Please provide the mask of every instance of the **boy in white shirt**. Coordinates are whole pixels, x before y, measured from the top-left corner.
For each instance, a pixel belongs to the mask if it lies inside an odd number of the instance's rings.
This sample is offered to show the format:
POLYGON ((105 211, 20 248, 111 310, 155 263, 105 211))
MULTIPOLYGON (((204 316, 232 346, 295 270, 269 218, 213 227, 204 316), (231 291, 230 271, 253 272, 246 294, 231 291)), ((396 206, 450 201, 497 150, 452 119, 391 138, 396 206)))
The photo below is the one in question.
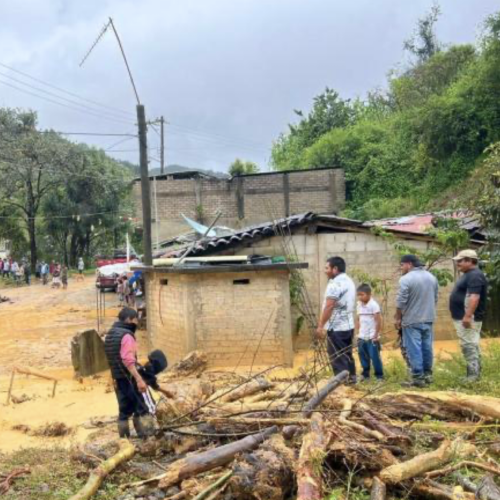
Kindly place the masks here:
POLYGON ((372 363, 375 376, 379 380, 383 379, 383 367, 380 352, 380 338, 382 322, 380 306, 371 296, 372 291, 370 286, 366 284, 362 284, 357 289, 357 295, 358 301, 357 308, 356 329, 358 333, 358 353, 361 366, 363 370, 362 375, 364 381, 370 379, 370 370, 372 363))

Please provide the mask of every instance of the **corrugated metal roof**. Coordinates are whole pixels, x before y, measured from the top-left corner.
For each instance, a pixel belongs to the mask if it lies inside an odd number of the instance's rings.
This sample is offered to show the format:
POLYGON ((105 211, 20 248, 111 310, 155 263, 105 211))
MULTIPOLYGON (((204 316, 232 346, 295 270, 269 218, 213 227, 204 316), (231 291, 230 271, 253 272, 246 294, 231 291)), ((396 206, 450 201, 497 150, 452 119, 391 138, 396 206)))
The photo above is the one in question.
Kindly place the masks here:
MULTIPOLYGON (((222 249, 261 237, 269 237, 278 234, 288 234, 294 229, 313 222, 325 222, 329 224, 336 224, 344 226, 362 226, 362 222, 355 220, 339 217, 332 215, 319 215, 312 212, 305 213, 247 227, 235 232, 233 235, 222 237, 217 237, 201 240, 197 242, 193 245, 189 255, 195 256, 207 252, 216 251, 222 249)), ((173 256, 182 255, 189 246, 185 246, 181 249, 177 249, 172 251, 167 251, 163 256, 173 256)))

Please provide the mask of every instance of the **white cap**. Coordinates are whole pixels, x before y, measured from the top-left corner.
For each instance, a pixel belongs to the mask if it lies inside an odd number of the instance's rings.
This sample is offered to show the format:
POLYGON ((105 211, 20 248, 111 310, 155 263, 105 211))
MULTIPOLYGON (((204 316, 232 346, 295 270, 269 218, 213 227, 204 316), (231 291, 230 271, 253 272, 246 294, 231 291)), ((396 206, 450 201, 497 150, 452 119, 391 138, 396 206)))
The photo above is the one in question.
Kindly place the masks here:
POLYGON ((459 252, 457 256, 453 257, 453 260, 456 261, 466 258, 478 260, 479 259, 477 254, 475 250, 469 249, 465 250, 463 250, 459 252))

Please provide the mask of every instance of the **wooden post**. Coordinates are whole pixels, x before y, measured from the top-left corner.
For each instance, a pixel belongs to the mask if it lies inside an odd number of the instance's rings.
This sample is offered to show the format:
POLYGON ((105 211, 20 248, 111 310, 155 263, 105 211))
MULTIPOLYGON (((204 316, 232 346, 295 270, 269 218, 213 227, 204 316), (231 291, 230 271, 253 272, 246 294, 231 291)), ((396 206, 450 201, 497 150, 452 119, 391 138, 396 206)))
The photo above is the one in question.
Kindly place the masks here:
POLYGON ((16 370, 17 369, 13 368, 10 381, 7 395, 7 399, 6 404, 9 405, 10 403, 11 395, 14 381, 16 370))
POLYGON ((56 390, 56 389, 58 382, 56 379, 53 384, 52 397, 53 398, 55 398, 56 390))

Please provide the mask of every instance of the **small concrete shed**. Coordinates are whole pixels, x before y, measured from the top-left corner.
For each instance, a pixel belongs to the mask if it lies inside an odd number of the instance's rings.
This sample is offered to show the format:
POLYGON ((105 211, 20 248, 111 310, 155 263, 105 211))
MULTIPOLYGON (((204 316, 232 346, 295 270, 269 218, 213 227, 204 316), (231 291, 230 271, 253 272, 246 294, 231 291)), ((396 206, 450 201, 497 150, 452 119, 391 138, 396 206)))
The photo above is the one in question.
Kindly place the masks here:
POLYGON ((146 282, 148 319, 148 335, 152 347, 164 350, 170 363, 180 360, 189 352, 198 349, 206 353, 210 367, 227 367, 259 365, 292 365, 293 359, 290 295, 290 270, 309 267, 307 263, 273 263, 269 264, 245 264, 166 267, 143 267, 146 282))

